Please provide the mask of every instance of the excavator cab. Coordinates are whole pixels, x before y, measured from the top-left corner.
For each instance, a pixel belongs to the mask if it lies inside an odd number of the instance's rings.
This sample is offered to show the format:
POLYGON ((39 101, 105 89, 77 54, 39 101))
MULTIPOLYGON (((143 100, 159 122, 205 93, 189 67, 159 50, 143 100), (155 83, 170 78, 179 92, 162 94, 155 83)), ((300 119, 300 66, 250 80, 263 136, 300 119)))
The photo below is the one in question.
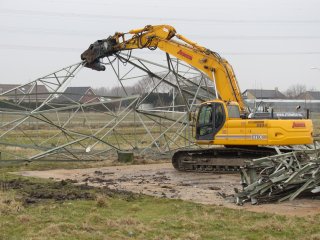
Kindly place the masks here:
POLYGON ((226 116, 225 109, 223 103, 219 101, 220 102, 209 102, 204 104, 200 106, 198 113, 198 115, 196 127, 196 139, 199 140, 213 140, 218 131, 222 128, 226 120, 226 116))

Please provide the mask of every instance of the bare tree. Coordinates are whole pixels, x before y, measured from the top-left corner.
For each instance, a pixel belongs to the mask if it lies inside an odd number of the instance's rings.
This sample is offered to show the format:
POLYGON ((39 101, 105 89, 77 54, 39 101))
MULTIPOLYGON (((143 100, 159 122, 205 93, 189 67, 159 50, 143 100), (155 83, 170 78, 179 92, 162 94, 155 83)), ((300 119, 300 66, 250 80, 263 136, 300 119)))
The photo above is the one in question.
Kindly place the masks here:
MULTIPOLYGON (((127 95, 125 94, 132 95, 138 94, 142 95, 151 92, 155 87, 157 88, 153 91, 159 93, 168 93, 172 92, 172 86, 164 82, 158 83, 162 80, 154 77, 148 76, 141 79, 135 84, 132 86, 126 86, 126 91, 124 91, 122 87, 120 85, 109 88, 103 87, 98 88, 94 89, 95 93, 102 96, 121 96, 123 97, 127 95)), ((160 78, 164 78, 168 81, 173 82, 175 81, 175 76, 171 74, 167 75, 166 73, 160 73, 158 74, 160 78)))
POLYGON ((94 91, 97 95, 106 96, 110 94, 110 88, 102 87, 98 87, 100 88, 95 88, 94 91))
POLYGON ((309 88, 308 91, 312 92, 317 91, 317 88, 313 86, 309 88))
POLYGON ((124 97, 127 95, 140 94, 140 93, 137 86, 135 85, 133 86, 128 86, 125 88, 126 90, 125 92, 122 86, 115 86, 111 88, 102 87, 94 89, 94 90, 96 94, 101 96, 116 97, 124 97))
POLYGON ((298 96, 306 91, 306 86, 301 84, 294 84, 296 85, 292 85, 286 90, 285 95, 289 98, 294 98, 298 97, 298 96))

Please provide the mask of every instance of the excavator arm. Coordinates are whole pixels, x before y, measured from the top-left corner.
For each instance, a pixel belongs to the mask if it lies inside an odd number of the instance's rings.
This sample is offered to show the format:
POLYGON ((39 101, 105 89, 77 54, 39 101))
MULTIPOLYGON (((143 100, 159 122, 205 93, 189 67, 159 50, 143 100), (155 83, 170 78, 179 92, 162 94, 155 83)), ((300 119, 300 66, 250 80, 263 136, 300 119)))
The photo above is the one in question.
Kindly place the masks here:
POLYGON ((203 47, 179 34, 177 34, 175 29, 171 26, 167 25, 158 25, 154 26, 148 25, 141 29, 132 30, 127 33, 116 33, 106 39, 95 41, 87 50, 81 54, 81 59, 85 61, 85 66, 98 71, 105 71, 105 66, 100 63, 100 59, 104 58, 125 50, 139 49, 148 48, 153 49, 158 48, 167 53, 189 64, 207 75, 211 80, 215 81, 219 98, 225 101, 232 101, 238 103, 241 111, 245 113, 245 105, 241 96, 241 93, 233 70, 230 64, 216 53, 203 47), (130 36, 126 38, 128 34, 130 36))

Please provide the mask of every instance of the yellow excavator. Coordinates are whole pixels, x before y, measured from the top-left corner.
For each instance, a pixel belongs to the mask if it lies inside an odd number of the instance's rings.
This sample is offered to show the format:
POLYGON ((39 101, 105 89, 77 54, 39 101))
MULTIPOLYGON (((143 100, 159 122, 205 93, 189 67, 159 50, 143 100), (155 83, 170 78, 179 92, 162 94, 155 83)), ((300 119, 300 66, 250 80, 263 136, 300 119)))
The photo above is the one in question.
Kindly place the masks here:
POLYGON ((277 115, 272 112, 265 114, 249 114, 243 100, 237 80, 231 65, 217 53, 205 48, 177 33, 173 27, 168 25, 147 25, 146 27, 132 30, 126 33, 117 33, 105 39, 97 41, 81 54, 81 58, 84 62, 84 66, 99 71, 104 71, 105 67, 99 60, 126 50, 141 49, 146 48, 153 49, 157 48, 187 63, 202 72, 213 81, 218 95, 216 99, 202 103, 199 108, 196 123, 196 143, 200 145, 224 145, 226 148, 205 148, 194 150, 190 149, 177 151, 172 158, 173 166, 179 170, 212 172, 210 171, 236 171, 243 163, 243 159, 234 156, 241 156, 246 158, 262 156, 274 153, 274 149, 267 148, 263 146, 283 146, 309 144, 313 143, 313 127, 311 119, 294 118, 283 115, 277 115))

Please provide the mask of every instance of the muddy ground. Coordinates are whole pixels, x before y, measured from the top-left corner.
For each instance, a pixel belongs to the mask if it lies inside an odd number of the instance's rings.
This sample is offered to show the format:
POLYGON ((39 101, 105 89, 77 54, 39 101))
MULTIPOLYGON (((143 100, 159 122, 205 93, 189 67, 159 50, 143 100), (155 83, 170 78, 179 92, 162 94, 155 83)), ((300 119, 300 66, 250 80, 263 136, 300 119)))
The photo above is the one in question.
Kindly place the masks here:
POLYGON ((100 187, 112 190, 144 194, 158 197, 187 200, 204 204, 213 204, 235 209, 244 209, 256 212, 266 212, 284 215, 289 215, 302 216, 320 214, 320 200, 314 199, 299 199, 289 202, 258 205, 252 205, 248 202, 243 206, 238 206, 225 200, 221 195, 226 195, 233 194, 235 188, 241 189, 240 182, 240 174, 219 174, 178 172, 172 167, 170 163, 163 163, 161 164, 131 165, 96 168, 67 170, 63 169, 43 171, 27 171, 19 173, 24 176, 28 176, 53 179, 57 181, 70 181, 80 185, 85 184, 89 186, 100 187))
POLYGON ((37 182, 30 181, 27 179, 22 179, 17 179, 8 180, 0 179, 0 190, 5 191, 13 189, 19 191, 19 197, 23 204, 27 205, 37 203, 44 200, 49 200, 60 201, 82 199, 96 199, 93 191, 90 190, 94 188, 86 185, 82 185, 74 186, 74 181, 66 180, 68 181, 63 180, 58 182, 37 183, 37 182))

